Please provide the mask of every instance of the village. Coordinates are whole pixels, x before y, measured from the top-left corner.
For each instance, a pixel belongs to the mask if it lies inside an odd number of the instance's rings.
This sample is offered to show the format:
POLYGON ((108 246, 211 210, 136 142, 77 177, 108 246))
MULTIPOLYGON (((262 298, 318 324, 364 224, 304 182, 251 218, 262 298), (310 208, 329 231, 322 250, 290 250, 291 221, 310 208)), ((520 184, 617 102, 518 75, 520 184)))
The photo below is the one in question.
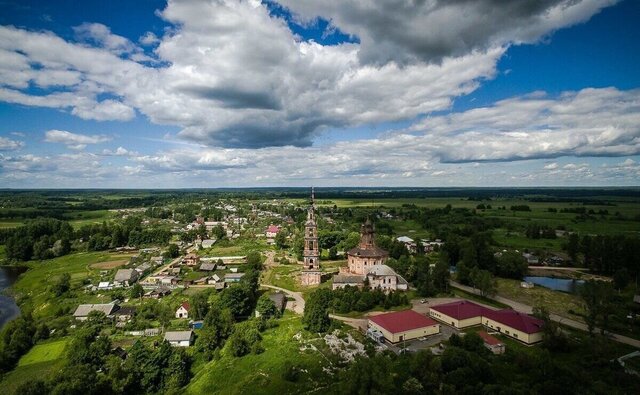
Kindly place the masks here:
MULTIPOLYGON (((86 285, 86 292, 100 293, 117 290, 138 292, 138 299, 163 299, 175 292, 179 295, 205 289, 219 291, 238 285, 244 275, 243 267, 248 263, 253 264, 259 263, 267 256, 273 261, 274 251, 253 252, 248 255, 220 256, 209 253, 220 236, 234 241, 249 230, 250 219, 236 216, 237 209, 232 205, 216 206, 228 214, 223 220, 213 221, 198 215, 194 221, 181 228, 173 227, 176 233, 200 231, 193 242, 178 241, 174 244, 182 253, 173 258, 158 248, 147 248, 137 251, 131 257, 127 268, 118 268, 113 275, 113 280, 86 285)), ((368 318, 349 319, 333 314, 333 318, 344 321, 384 348, 399 352, 432 348, 434 353, 441 353, 443 344, 454 333, 464 335, 466 329, 480 327, 478 334, 488 349, 497 354, 505 353, 505 344, 492 335, 506 336, 527 345, 533 345, 542 341, 543 321, 524 313, 509 309, 498 309, 463 299, 421 298, 412 301, 413 309, 384 313, 373 312, 368 318)), ((386 264, 390 254, 376 245, 374 224, 368 218, 361 226, 358 245, 346 252, 346 265, 333 268, 331 272, 322 272, 314 192, 307 210, 304 234, 303 260, 297 263, 301 269, 295 280, 308 291, 329 280, 333 290, 349 287, 360 289, 366 287, 384 292, 408 292, 412 286, 386 264)), ((135 325, 136 307, 130 304, 137 299, 132 295, 104 304, 80 304, 72 315, 77 321, 86 321, 93 312, 104 313, 126 337, 161 337, 174 347, 193 347, 199 329, 203 327, 203 317, 194 316, 188 296, 172 298, 173 305, 178 303, 169 327, 142 328, 135 325)), ((258 209, 253 207, 252 216, 268 222, 262 234, 255 236, 264 240, 264 246, 274 246, 292 220, 272 211, 258 209), (284 225, 275 225, 271 222, 281 220, 284 225)), ((266 293, 280 314, 286 309, 301 313, 299 304, 292 290, 282 288, 266 293)), ((409 236, 397 236, 395 240, 411 254, 416 254, 419 247, 424 254, 438 252, 445 241, 424 239, 417 243, 409 236)), ((523 257, 532 265, 532 255, 524 252, 523 257)), ((109 271, 101 271, 101 280, 109 276, 109 271)))
MULTIPOLYGON (((221 364, 238 367, 248 379, 270 374, 269 384, 308 390, 331 387, 333 379, 365 359, 375 364, 376 358, 420 358, 424 354, 443 359, 467 346, 475 356, 499 364, 509 362, 514 355, 580 347, 605 323, 599 317, 592 328, 585 318, 589 307, 574 290, 591 281, 613 285, 611 278, 578 267, 556 238, 547 248, 534 248, 508 241, 493 246, 473 233, 464 243, 458 234, 416 224, 416 214, 448 226, 453 220, 464 226, 469 216, 480 219, 484 212, 473 205, 458 209, 418 208, 402 203, 389 207, 340 207, 337 200, 318 198, 312 189, 306 198, 266 199, 220 198, 144 208, 112 209, 109 223, 93 225, 97 236, 86 236, 75 242, 88 248, 53 260, 51 265, 27 272, 28 282, 17 284, 27 303, 38 307, 35 317, 47 319, 48 339, 23 357, 28 360, 52 346, 68 351, 70 342, 89 329, 110 343, 107 356, 117 356, 124 364, 137 357, 140 348, 167 356, 166 345, 179 357, 192 364, 181 383, 192 391, 240 388, 222 373, 221 364), (136 226, 129 234, 129 241, 105 250, 92 251, 109 233, 112 239, 131 222, 136 226), (255 359, 261 367, 257 372, 244 365, 255 359), (280 358, 298 360, 284 365, 272 364, 280 358), (321 378, 302 385, 299 377, 321 378), (49 304, 52 292, 57 292, 56 304, 49 304), (40 280, 51 284, 45 288, 35 286, 40 280), (564 290, 551 289, 557 283, 565 286, 564 290), (64 285, 66 271, 70 274, 68 285, 64 285), (46 277, 31 280, 29 274, 46 277)), ((639 341, 625 331, 608 334, 608 356, 632 373, 639 341)), ((631 324, 640 317, 631 306, 626 318, 631 324)), ((558 232, 560 240, 569 240, 575 232, 558 232)))

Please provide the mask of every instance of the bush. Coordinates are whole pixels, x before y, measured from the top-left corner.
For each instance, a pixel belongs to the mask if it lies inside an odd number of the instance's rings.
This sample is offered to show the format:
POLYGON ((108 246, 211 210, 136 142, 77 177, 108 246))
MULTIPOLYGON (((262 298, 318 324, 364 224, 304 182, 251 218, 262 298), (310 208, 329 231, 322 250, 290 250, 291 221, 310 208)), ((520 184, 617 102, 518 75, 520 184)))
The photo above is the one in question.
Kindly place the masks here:
POLYGON ((283 370, 282 374, 282 378, 286 381, 291 382, 297 382, 299 378, 300 369, 295 365, 289 361, 285 361, 283 370))

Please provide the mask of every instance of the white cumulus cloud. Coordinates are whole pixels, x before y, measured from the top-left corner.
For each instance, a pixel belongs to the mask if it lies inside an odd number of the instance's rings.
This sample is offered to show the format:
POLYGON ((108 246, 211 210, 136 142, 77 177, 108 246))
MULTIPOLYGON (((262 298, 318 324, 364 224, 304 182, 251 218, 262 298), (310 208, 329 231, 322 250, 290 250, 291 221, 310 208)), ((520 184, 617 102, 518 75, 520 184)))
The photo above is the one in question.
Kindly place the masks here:
POLYGON ((52 143, 60 143, 65 144, 69 149, 82 150, 89 144, 97 144, 107 142, 111 140, 110 137, 103 135, 88 135, 80 134, 59 130, 50 130, 45 132, 45 141, 52 143))

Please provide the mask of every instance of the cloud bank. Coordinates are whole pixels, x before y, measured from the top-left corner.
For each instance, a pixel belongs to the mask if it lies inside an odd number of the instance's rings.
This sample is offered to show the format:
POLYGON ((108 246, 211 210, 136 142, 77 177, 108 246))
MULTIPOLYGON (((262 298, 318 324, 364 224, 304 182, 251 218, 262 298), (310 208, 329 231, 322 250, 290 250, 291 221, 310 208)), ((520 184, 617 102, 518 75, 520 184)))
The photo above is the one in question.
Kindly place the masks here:
POLYGON ((497 62, 509 45, 534 42, 555 30, 587 20, 601 9, 616 1, 592 0, 519 1, 506 4, 494 1, 399 1, 384 2, 336 1, 282 1, 302 22, 322 15, 343 31, 357 36, 361 42, 324 46, 312 41, 305 41, 293 33, 284 19, 270 14, 268 7, 258 1, 219 0, 215 1, 170 0, 159 15, 173 27, 161 37, 146 33, 139 41, 154 48, 151 53, 126 38, 113 33, 107 26, 88 22, 74 28, 76 41, 67 41, 50 32, 35 32, 9 26, 0 26, 0 100, 24 105, 63 109, 83 119, 127 121, 136 117, 136 110, 156 124, 175 125, 181 128, 180 137, 213 147, 238 148, 259 148, 271 146, 310 146, 317 135, 327 128, 345 127, 402 120, 450 108, 454 99, 474 91, 484 79, 494 78, 497 62), (46 92, 36 95, 31 88, 46 92))

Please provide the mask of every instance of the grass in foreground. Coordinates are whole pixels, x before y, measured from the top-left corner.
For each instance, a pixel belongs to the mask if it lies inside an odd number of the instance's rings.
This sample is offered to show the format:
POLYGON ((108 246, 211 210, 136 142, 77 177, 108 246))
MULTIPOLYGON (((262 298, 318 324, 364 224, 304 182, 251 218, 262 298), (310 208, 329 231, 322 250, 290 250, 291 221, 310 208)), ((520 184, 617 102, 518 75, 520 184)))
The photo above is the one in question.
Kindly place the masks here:
POLYGON ((252 394, 275 394, 306 393, 326 387, 329 381, 327 376, 321 368, 329 363, 319 351, 309 349, 304 351, 300 350, 301 343, 293 337, 300 332, 306 339, 313 335, 304 332, 300 317, 287 313, 283 319, 279 320, 279 326, 266 330, 263 334, 262 345, 266 351, 257 355, 252 354, 237 358, 227 355, 226 350, 222 352, 223 356, 218 360, 210 362, 202 366, 186 389, 188 394, 235 394, 246 393, 249 388, 252 394), (283 377, 286 362, 292 363, 303 369, 296 382, 286 381, 283 377))
POLYGON ((35 345, 32 349, 19 360, 18 367, 44 362, 48 362, 56 360, 62 357, 64 351, 68 343, 68 339, 64 339, 35 345))
POLYGON ((21 366, 19 366, 12 371, 6 374, 0 384, 2 394, 17 394, 16 390, 19 386, 36 378, 45 380, 53 373, 60 369, 64 363, 64 359, 57 359, 55 360, 42 362, 21 366))

